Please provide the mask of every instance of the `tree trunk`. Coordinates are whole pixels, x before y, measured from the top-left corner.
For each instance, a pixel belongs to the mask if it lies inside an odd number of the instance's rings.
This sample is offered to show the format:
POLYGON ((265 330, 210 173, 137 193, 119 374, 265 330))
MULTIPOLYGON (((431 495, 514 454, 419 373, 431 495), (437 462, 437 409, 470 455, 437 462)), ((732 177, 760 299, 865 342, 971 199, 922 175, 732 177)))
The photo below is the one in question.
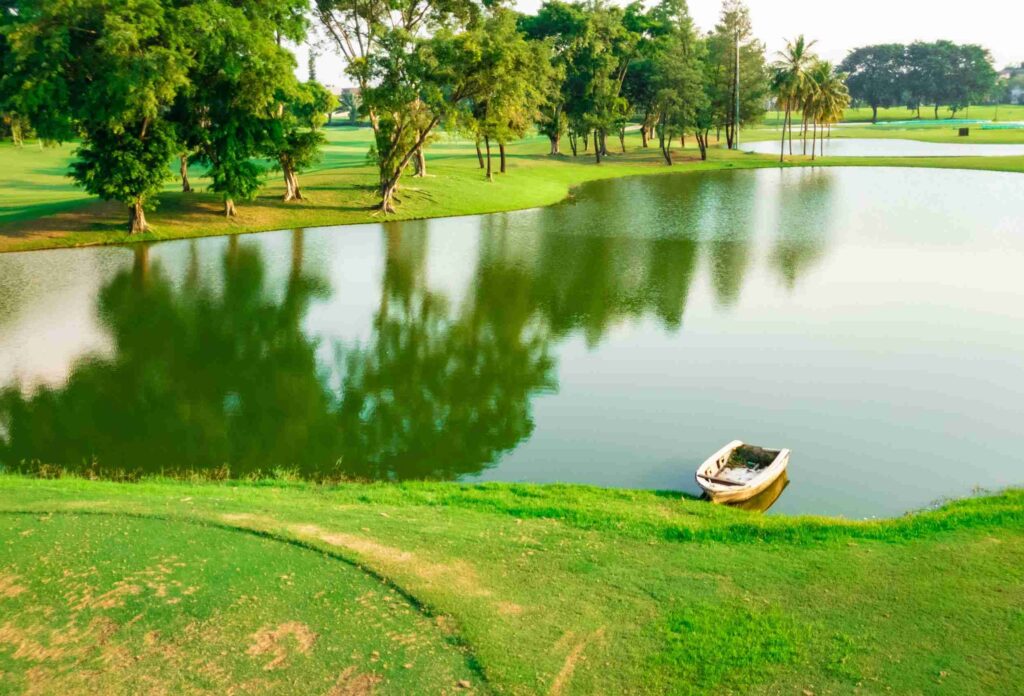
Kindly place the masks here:
POLYGON ((570 144, 573 157, 576 157, 578 154, 577 137, 575 133, 569 132, 569 138, 570 144))
POLYGON ((476 153, 478 158, 479 168, 484 170, 485 166, 483 155, 480 148, 480 143, 477 139, 475 143, 476 153))
POLYGON ((549 136, 550 144, 550 155, 556 155, 560 154, 560 139, 557 135, 553 137, 549 136))
POLYGON ((224 209, 225 217, 229 218, 237 216, 237 212, 236 207, 234 201, 230 198, 224 198, 224 209))
POLYGON ((604 129, 600 129, 600 139, 601 155, 607 157, 609 154, 607 148, 607 131, 604 129))
POLYGON ((493 181, 492 171, 490 142, 489 137, 485 137, 486 159, 486 179, 489 181, 493 181))
POLYGON ((626 153, 625 138, 625 126, 620 127, 618 135, 619 135, 620 145, 621 151, 624 155, 626 153))
POLYGON ((582 142, 583 146, 582 150, 584 153, 588 151, 589 147, 589 134, 586 130, 582 135, 582 142))
POLYGON ((188 153, 180 155, 180 175, 182 182, 182 193, 189 193, 193 191, 188 178, 188 153))
POLYGON ((816 159, 817 131, 817 124, 816 119, 813 124, 812 139, 812 144, 811 157, 812 161, 816 159))
POLYGON ((790 106, 788 109, 788 120, 789 124, 788 128, 789 132, 789 155, 792 156, 793 154, 793 114, 792 109, 790 106))
POLYGON ((144 208, 141 199, 138 199, 129 206, 129 220, 128 231, 129 235, 139 234, 147 232, 149 229, 145 216, 144 208))
POLYGON ((877 104, 872 106, 873 112, 872 124, 876 124, 878 119, 878 108, 877 104))
POLYGON ((286 188, 283 200, 286 202, 294 200, 302 200, 301 192, 299 190, 297 176, 294 170, 289 164, 281 163, 282 170, 286 188))
POLYGON ((646 149, 649 145, 648 140, 648 134, 646 120, 642 125, 641 129, 642 143, 642 147, 646 149))
POLYGON ((292 186, 292 182, 289 170, 286 165, 282 165, 282 172, 285 185, 285 192, 283 197, 283 201, 287 202, 294 199, 294 192, 292 186))
POLYGON ((381 189, 381 201, 378 207, 384 214, 391 214, 395 212, 395 196, 397 189, 397 181, 398 177, 394 177, 392 180, 384 182, 381 189))
POLYGON ((414 157, 414 177, 425 177, 427 172, 425 156, 423 148, 421 147, 416 149, 414 157))
POLYGON ((600 144, 599 137, 599 133, 596 128, 594 131, 594 139, 596 164, 601 164, 601 154, 602 148, 600 144))
POLYGON ((502 174, 506 173, 506 152, 504 143, 499 142, 500 172, 502 174))
POLYGON ((939 106, 937 103, 934 107, 934 114, 935 120, 939 120, 939 106))
POLYGON ((785 154, 786 136, 786 130, 787 122, 789 119, 789 109, 787 108, 785 115, 783 119, 782 130, 782 137, 780 153, 780 163, 784 161, 785 154))
POLYGON ((661 128, 659 134, 659 145, 666 162, 669 166, 672 166, 671 143, 671 138, 666 136, 666 122, 664 116, 662 116, 661 123, 661 128))
POLYGON ((703 134, 697 133, 697 139, 702 161, 706 161, 708 158, 708 142, 709 130, 703 131, 703 134))

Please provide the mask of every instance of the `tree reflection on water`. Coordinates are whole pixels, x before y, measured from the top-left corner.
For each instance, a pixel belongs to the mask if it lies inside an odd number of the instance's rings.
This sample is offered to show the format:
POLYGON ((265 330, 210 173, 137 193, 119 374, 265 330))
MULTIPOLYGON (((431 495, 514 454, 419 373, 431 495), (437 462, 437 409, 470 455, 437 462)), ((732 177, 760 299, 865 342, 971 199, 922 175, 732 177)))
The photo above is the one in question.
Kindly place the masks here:
MULTIPOLYGON (((593 348, 623 319, 650 317, 672 332, 680 330, 701 253, 706 254, 714 297, 725 307, 736 301, 750 263, 754 189, 730 188, 732 198, 718 200, 721 190, 701 191, 698 177, 681 186, 674 176, 638 187, 600 186, 583 203, 543 209, 530 217, 497 215, 480 218, 479 248, 467 296, 457 305, 427 282, 428 234, 426 222, 389 223, 382 226, 385 262, 368 340, 321 351, 321 338, 305 326, 311 305, 334 296, 330 282, 307 263, 304 232, 294 231, 283 285, 272 280, 271 263, 261 242, 230 238, 225 248, 193 242, 177 282, 146 245, 134 246, 134 262, 102 285, 96 311, 113 344, 110 355, 81 358, 63 385, 27 392, 15 383, 0 391, 0 460, 7 468, 36 470, 54 467, 113 477, 153 474, 240 477, 285 471, 309 479, 453 479, 485 470, 534 433, 532 401, 537 394, 557 391, 556 344, 577 333, 593 348), (220 254, 216 271, 203 266, 203 253, 220 254)), ((785 231, 778 236, 770 259, 789 286, 822 252, 821 240, 785 231)), ((783 228, 807 229, 783 217, 783 228)))

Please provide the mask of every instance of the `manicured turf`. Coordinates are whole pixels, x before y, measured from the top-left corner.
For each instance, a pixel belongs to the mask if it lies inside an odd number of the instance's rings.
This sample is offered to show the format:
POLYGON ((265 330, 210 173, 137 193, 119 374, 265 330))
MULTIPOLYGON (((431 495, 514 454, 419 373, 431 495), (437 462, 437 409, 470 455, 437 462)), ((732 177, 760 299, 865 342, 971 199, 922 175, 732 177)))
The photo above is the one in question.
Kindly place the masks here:
MULTIPOLYGON (((972 105, 969 110, 960 110, 955 115, 947 108, 939 108, 939 120, 955 119, 999 121, 997 122, 1024 121, 1024 105, 999 104, 1001 105, 972 105)), ((901 107, 892 107, 888 108, 880 108, 878 112, 878 122, 918 120, 917 112, 901 107)), ((872 109, 868 107, 846 108, 843 120, 850 123, 865 122, 870 123, 872 119, 872 109)), ((935 121, 934 109, 930 107, 922 107, 920 122, 935 121)), ((770 124, 781 123, 781 115, 774 111, 767 114, 766 122, 770 124)))
POLYGON ((72 479, 49 481, 0 476, 0 673, 0 692, 41 674, 65 691, 125 692, 167 675, 173 692, 246 685, 248 693, 294 693, 297 678, 313 693, 342 675, 376 682, 379 693, 658 694, 1017 693, 1024 669, 1024 491, 968 500, 898 520, 862 524, 816 518, 765 517, 661 493, 533 485, 379 484, 321 488, 298 484, 98 483, 72 479), (84 647, 85 635, 104 635, 101 645, 84 647), (271 633, 277 649, 258 650, 271 633), (264 669, 282 653, 280 668, 264 669))
MULTIPOLYGON (((156 210, 148 216, 154 232, 130 239, 124 232, 127 211, 119 204, 88 201, 63 175, 73 147, 41 151, 34 144, 18 150, 9 145, 0 146, 2 181, 0 197, 0 252, 236 233, 278 229, 484 213, 548 205, 567 197, 572 187, 589 180, 633 175, 779 166, 776 156, 742 154, 714 148, 709 162, 701 162, 690 138, 688 150, 676 153, 676 166, 666 166, 656 145, 643 150, 637 133, 629 134, 626 154, 615 154, 597 166, 592 155, 549 157, 546 138, 533 137, 509 147, 509 172, 488 183, 481 173, 472 144, 443 136, 428 149, 428 177, 405 179, 397 215, 384 217, 374 210, 376 173, 365 161, 370 136, 368 129, 331 128, 323 162, 315 169, 300 176, 307 201, 282 203, 283 189, 275 173, 268 173, 268 183, 257 200, 239 205, 239 218, 227 221, 220 213, 221 203, 216 195, 208 193, 200 171, 193 172, 193 184, 202 192, 185 195, 175 190, 179 184, 170 180, 156 210)), ((1024 157, 974 158, 825 158, 813 163, 822 166, 919 166, 1024 171, 1024 157)), ((745 139, 774 139, 776 131, 766 128, 746 132, 745 139)), ((796 157, 787 166, 811 165, 810 158, 796 157)), ((890 137, 898 137, 899 131, 886 131, 890 137)))

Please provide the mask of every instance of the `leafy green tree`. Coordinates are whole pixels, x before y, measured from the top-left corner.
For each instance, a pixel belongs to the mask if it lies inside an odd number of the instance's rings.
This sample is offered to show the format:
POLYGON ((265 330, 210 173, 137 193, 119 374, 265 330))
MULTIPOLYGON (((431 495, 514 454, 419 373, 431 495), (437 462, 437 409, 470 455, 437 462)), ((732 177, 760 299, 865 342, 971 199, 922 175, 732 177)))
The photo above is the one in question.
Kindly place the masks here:
POLYGON ((959 45, 953 63, 947 67, 949 72, 947 77, 949 84, 947 96, 948 104, 954 115, 961 110, 984 100, 992 93, 996 86, 997 74, 993 66, 993 59, 988 50, 978 45, 959 45))
POLYGON ((917 111, 919 118, 921 105, 929 104, 933 106, 936 120, 940 106, 950 102, 951 90, 949 66, 954 63, 958 50, 956 45, 949 41, 938 41, 933 43, 916 42, 910 45, 907 52, 906 83, 905 93, 908 107, 917 111))
POLYGON ((267 154, 275 160, 277 169, 281 171, 285 182, 284 201, 301 200, 302 196, 298 180, 298 173, 319 161, 321 148, 326 140, 321 128, 327 122, 327 116, 337 104, 337 99, 325 88, 314 80, 303 83, 295 83, 279 90, 278 95, 279 102, 277 118, 270 121, 267 154))
MULTIPOLYGON (((283 15, 290 20, 282 25, 277 24, 280 13, 261 13, 265 4, 260 0, 243 0, 235 5, 213 2, 192 5, 185 9, 191 43, 196 55, 184 108, 199 125, 191 130, 197 136, 198 158, 208 165, 212 183, 211 190, 223 194, 225 216, 232 217, 237 214, 235 201, 253 199, 262 183, 263 167, 254 159, 267 150, 275 120, 280 114, 279 90, 291 91, 294 83, 294 57, 277 42, 284 31, 293 32, 286 38, 299 39, 301 24, 292 24, 290 14, 283 15)), ((288 0, 299 7, 299 0, 288 0)))
POLYGON ((907 47, 901 44, 885 44, 862 47, 853 50, 840 65, 840 70, 848 74, 847 83, 851 98, 872 108, 872 122, 877 122, 879 108, 895 106, 902 103, 904 96, 907 47))
MULTIPOLYGON (((560 138, 567 133, 568 125, 566 105, 571 98, 569 76, 577 51, 581 46, 587 27, 587 13, 583 6, 554 0, 550 0, 543 3, 536 14, 519 17, 519 28, 532 40, 543 41, 549 46, 553 74, 545 104, 541 107, 537 125, 540 132, 549 138, 551 155, 560 154, 560 138)), ((571 143, 575 154, 575 139, 571 143)))
POLYGON ((738 147, 738 130, 745 125, 758 122, 764 115, 769 86, 764 44, 755 38, 748 8, 741 0, 725 0, 718 23, 707 39, 707 60, 710 64, 708 89, 714 116, 715 125, 724 129, 729 149, 738 147))
POLYGON ((386 49, 367 60, 373 84, 361 92, 364 107, 371 115, 375 139, 371 154, 378 167, 381 203, 379 208, 385 212, 394 212, 399 181, 405 170, 441 122, 455 117, 463 103, 479 95, 483 89, 484 82, 476 72, 480 65, 481 33, 478 26, 471 30, 455 32, 447 29, 441 30, 428 38, 416 40, 410 48, 404 35, 392 33, 380 41, 386 49))
POLYGON ((381 211, 394 212, 399 179, 407 167, 422 149, 439 123, 454 114, 464 100, 472 98, 480 85, 462 66, 475 64, 479 49, 479 35, 466 30, 477 23, 482 9, 474 0, 387 0, 367 3, 361 0, 316 0, 312 8, 324 31, 346 60, 348 73, 356 82, 374 134, 371 156, 378 168, 381 211))
POLYGON ((169 105, 187 84, 192 61, 188 37, 172 5, 156 0, 69 0, 57 3, 38 0, 22 0, 17 3, 17 20, 6 19, 2 26, 6 67, 2 87, 4 103, 16 105, 16 112, 27 119, 42 139, 61 142, 81 136, 81 146, 70 176, 86 190, 105 199, 123 202, 129 209, 129 234, 147 231, 145 209, 169 175, 167 161, 175 151, 175 130, 168 121, 169 105))
POLYGON ((490 142, 498 142, 500 154, 500 172, 506 172, 506 146, 510 140, 523 137, 539 116, 539 109, 551 92, 550 84, 555 74, 545 43, 527 40, 524 34, 519 31, 514 13, 499 7, 488 16, 480 33, 479 64, 473 68, 480 85, 479 91, 472 103, 472 110, 462 120, 470 124, 470 129, 477 138, 482 138, 486 147, 486 177, 492 179, 490 142))
POLYGON ((347 115, 348 121, 351 126, 357 124, 359 113, 359 101, 357 96, 353 90, 346 90, 341 93, 340 104, 342 109, 347 115))
POLYGON ((707 101, 703 63, 705 49, 704 43, 698 39, 685 0, 665 0, 655 8, 664 24, 671 29, 663 39, 664 48, 656 54, 654 67, 659 141, 660 147, 667 164, 672 165, 672 144, 676 137, 680 137, 697 126, 697 117, 707 101))

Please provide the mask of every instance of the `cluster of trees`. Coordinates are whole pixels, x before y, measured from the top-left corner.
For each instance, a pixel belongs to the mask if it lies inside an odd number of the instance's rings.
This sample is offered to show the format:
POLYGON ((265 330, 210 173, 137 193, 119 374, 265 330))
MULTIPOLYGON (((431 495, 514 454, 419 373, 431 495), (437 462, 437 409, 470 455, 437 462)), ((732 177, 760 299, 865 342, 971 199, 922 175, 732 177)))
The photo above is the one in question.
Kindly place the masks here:
POLYGON ((639 1, 623 8, 602 2, 545 2, 534 16, 519 15, 499 5, 463 0, 368 3, 358 0, 316 0, 315 11, 318 22, 346 60, 348 73, 360 89, 361 109, 374 131, 373 157, 378 167, 382 210, 393 211, 399 182, 410 163, 419 176, 426 170, 423 152, 439 126, 467 134, 476 141, 479 164, 492 179, 491 144, 498 145, 501 173, 506 170, 505 145, 536 126, 551 140, 551 154, 561 153, 560 140, 567 135, 574 156, 592 147, 597 161, 608 154, 608 134, 618 135, 623 150, 627 124, 639 119, 645 147, 655 132, 670 165, 672 140, 693 133, 705 154, 709 130, 723 127, 732 143, 740 125, 762 116, 768 85, 763 46, 752 37, 748 10, 737 0, 726 0, 720 24, 707 37, 697 34, 684 0, 662 0, 647 10, 639 1))
POLYGON ((817 158, 817 144, 820 136, 823 152, 826 129, 842 119, 844 111, 851 101, 847 85, 847 75, 837 70, 833 64, 818 57, 812 50, 815 43, 801 35, 795 40, 788 42, 772 69, 772 89, 778 106, 784 113, 780 161, 785 159, 787 134, 789 141, 789 154, 793 155, 793 116, 796 111, 803 115, 800 130, 804 156, 807 154, 809 137, 811 159, 817 158))
POLYGON ((848 74, 848 86, 853 99, 873 108, 873 120, 877 121, 878 108, 904 106, 920 115, 922 106, 932 105, 937 120, 940 107, 945 106, 955 113, 987 98, 996 86, 997 75, 989 51, 978 45, 959 45, 949 41, 938 41, 933 43, 917 42, 909 45, 889 44, 867 46, 853 50, 840 66, 848 74))
POLYGON ((0 5, 0 112, 46 141, 81 140, 71 175, 80 186, 104 199, 121 201, 129 206, 129 232, 146 231, 145 209, 172 174, 168 163, 179 157, 183 190, 189 192, 188 163, 193 160, 207 166, 213 190, 223 195, 225 214, 235 215, 235 201, 252 199, 260 186, 264 168, 257 160, 267 158, 282 172, 286 185, 286 200, 301 198, 297 173, 316 159, 323 137, 319 129, 335 106, 333 96, 314 81, 303 83, 296 79, 294 56, 281 45, 283 40, 304 41, 307 28, 305 0, 204 0, 196 3, 167 0, 4 0, 0 5))
POLYGON ((176 0, 0 0, 0 109, 14 126, 31 128, 45 141, 81 140, 72 176, 87 191, 130 206, 130 232, 146 230, 145 210, 170 175, 168 161, 180 157, 183 189, 189 191, 187 164, 192 161, 208 166, 213 190, 223 194, 226 215, 235 215, 235 202, 253 198, 261 183, 260 157, 276 162, 287 183, 286 199, 301 197, 296 174, 315 159, 323 137, 318 130, 337 104, 314 80, 301 84, 294 76, 294 60, 281 41, 305 41, 311 21, 346 60, 346 71, 359 90, 344 106, 369 120, 374 137, 370 155, 379 172, 380 209, 394 211, 400 179, 409 170, 425 175, 424 150, 443 128, 475 139, 480 165, 491 179, 491 145, 497 145, 501 172, 506 171, 505 145, 538 126, 551 140, 554 155, 567 134, 574 156, 592 147, 597 162, 608 155, 608 134, 617 135, 623 150, 627 125, 638 120, 645 148, 656 135, 667 163, 672 164, 672 143, 693 133, 705 156, 710 130, 724 130, 731 146, 736 143, 740 126, 762 116, 769 83, 763 44, 753 39, 748 12, 739 0, 726 0, 719 25, 705 36, 694 28, 685 0, 662 0, 648 9, 640 1, 623 8, 602 1, 546 1, 535 16, 525 16, 487 0, 208 0, 193 3, 176 0))

